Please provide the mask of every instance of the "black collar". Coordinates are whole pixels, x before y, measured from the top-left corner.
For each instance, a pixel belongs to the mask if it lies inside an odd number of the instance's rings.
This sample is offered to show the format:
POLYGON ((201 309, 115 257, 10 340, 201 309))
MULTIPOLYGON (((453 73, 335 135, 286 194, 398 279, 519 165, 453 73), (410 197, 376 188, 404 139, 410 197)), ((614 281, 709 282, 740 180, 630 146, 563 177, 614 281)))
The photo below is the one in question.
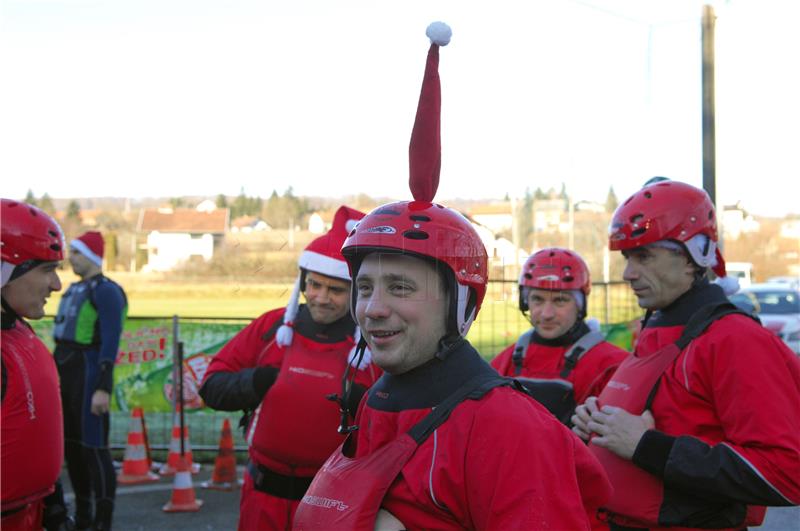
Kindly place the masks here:
POLYGON ((2 317, 1 326, 2 330, 6 330, 13 329, 15 325, 17 319, 15 315, 13 316, 6 312, 2 312, 2 317))
POLYGON ((4 297, 0 297, 0 303, 2 306, 3 312, 2 310, 1 327, 3 330, 14 329, 16 321, 20 318, 16 311, 15 311, 5 299, 4 297))
POLYGON ((646 328, 679 326, 685 325, 696 310, 707 304, 727 302, 727 298, 719 285, 710 283, 708 279, 704 278, 695 282, 689 290, 668 306, 660 310, 653 312, 645 324, 646 328))
POLYGON ((411 409, 422 409, 436 406, 471 379, 481 373, 496 374, 495 370, 481 357, 468 341, 460 339, 443 347, 446 352, 442 352, 424 364, 400 375, 385 374, 370 388, 367 404, 374 409, 395 412, 411 409))
POLYGON ((319 324, 313 320, 307 306, 304 304, 299 307, 297 316, 294 323, 294 330, 301 335, 314 341, 320 343, 338 343, 354 336, 355 324, 349 312, 345 316, 334 322, 329 324, 319 324))

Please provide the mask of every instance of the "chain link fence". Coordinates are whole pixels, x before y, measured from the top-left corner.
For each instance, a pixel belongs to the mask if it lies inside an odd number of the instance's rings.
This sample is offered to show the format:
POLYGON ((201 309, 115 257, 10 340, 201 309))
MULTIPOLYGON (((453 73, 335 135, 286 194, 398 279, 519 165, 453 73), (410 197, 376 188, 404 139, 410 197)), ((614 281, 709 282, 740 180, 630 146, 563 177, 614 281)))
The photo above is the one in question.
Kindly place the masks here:
MULTIPOLYGON (((515 280, 496 280, 489 283, 485 300, 478 318, 467 337, 488 361, 516 340, 530 325, 525 316, 520 312, 518 288, 515 280)), ((593 283, 588 302, 588 316, 598 320, 603 329, 609 335, 616 330, 625 333, 641 318, 642 312, 627 284, 623 282, 593 283)), ((236 449, 241 452, 246 450, 246 444, 241 430, 237 428, 240 412, 216 412, 206 408, 192 410, 187 407, 185 417, 192 449, 201 459, 213 456, 217 449, 224 419, 228 417, 233 428, 236 449)), ((228 339, 249 323, 250 319, 178 318, 177 323, 181 341, 191 331, 189 353, 203 352, 206 357, 212 355, 226 342, 203 332, 224 325, 229 327, 226 332, 228 339), (214 345, 203 345, 203 341, 214 345)), ((174 419, 173 412, 150 410, 144 405, 147 433, 151 448, 158 454, 167 450, 172 439, 174 419)), ((119 450, 125 448, 127 436, 129 415, 127 406, 112 414, 110 441, 113 448, 119 450)), ((172 363, 167 359, 162 370, 171 371, 172 363)), ((166 375, 165 394, 169 394, 170 378, 166 375)), ((194 374, 197 381, 202 380, 202 374, 194 374)), ((625 347, 629 337, 620 344, 625 347)), ((166 348, 170 358, 172 352, 166 348)), ((133 382, 133 388, 140 382, 133 382)), ((195 399, 193 394, 188 400, 195 399)), ((125 400, 117 396, 118 401, 125 400)))

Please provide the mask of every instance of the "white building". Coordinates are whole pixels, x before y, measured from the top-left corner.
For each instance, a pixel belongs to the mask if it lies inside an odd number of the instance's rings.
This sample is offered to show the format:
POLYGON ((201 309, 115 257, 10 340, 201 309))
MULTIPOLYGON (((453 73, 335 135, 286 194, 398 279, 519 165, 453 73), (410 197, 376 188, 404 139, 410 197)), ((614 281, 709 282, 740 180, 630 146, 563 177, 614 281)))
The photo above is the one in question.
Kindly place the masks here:
POLYGON ((229 209, 215 209, 211 211, 202 211, 186 208, 160 208, 158 209, 143 209, 140 214, 137 231, 146 234, 147 263, 142 268, 146 271, 168 271, 196 256, 207 262, 211 259, 215 250, 222 241, 229 225, 229 209))

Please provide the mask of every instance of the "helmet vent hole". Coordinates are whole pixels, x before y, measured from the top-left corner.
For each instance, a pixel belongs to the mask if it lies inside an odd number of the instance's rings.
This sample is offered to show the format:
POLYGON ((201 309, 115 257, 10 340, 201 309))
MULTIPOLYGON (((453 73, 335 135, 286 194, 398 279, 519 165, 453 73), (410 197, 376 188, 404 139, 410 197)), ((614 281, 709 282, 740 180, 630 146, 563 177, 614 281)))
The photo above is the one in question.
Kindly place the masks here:
POLYGON ((640 228, 631 232, 631 238, 633 239, 637 238, 641 236, 645 233, 647 229, 645 228, 640 228))
POLYGON ((403 237, 414 240, 425 240, 429 238, 429 236, 425 231, 420 231, 408 230, 403 233, 403 237))
POLYGON ((528 273, 525 273, 524 276, 527 280, 532 280, 533 277, 532 274, 528 273))
POLYGON ((570 274, 568 274, 563 277, 562 276, 562 281, 567 282, 572 282, 576 279, 570 274))
POLYGON ((382 208, 374 212, 375 215, 387 215, 398 216, 401 214, 399 211, 391 209, 392 208, 382 208))
POLYGON ((54 251, 61 251, 61 246, 58 244, 52 244, 51 246, 50 244, 50 249, 54 251))
POLYGON ((635 215, 630 218, 630 222, 635 224, 642 220, 644 216, 640 213, 635 215))
POLYGON ((710 220, 714 218, 714 211, 709 211, 708 218, 710 220))
POLYGON ((413 221, 417 221, 430 222, 431 218, 427 216, 423 215, 411 215, 410 218, 413 221))

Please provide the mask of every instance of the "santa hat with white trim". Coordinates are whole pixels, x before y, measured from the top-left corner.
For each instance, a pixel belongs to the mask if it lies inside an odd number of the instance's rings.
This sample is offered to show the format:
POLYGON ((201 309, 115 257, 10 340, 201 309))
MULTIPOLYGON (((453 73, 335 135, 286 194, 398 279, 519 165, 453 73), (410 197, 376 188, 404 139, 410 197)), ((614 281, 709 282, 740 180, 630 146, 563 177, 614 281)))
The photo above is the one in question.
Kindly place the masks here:
POLYGON ((288 346, 292 344, 294 322, 299 308, 299 296, 304 287, 305 281, 305 273, 309 271, 321 274, 326 276, 349 281, 351 280, 347 264, 341 253, 341 248, 347 236, 359 220, 364 217, 364 213, 346 206, 341 206, 335 213, 331 229, 325 234, 312 241, 301 254, 298 261, 300 272, 297 278, 284 315, 283 324, 276 333, 276 342, 282 346, 288 346))
POLYGON ((70 248, 77 251, 84 256, 90 261, 99 267, 102 267, 104 251, 104 241, 101 233, 97 231, 88 231, 70 242, 70 248))

